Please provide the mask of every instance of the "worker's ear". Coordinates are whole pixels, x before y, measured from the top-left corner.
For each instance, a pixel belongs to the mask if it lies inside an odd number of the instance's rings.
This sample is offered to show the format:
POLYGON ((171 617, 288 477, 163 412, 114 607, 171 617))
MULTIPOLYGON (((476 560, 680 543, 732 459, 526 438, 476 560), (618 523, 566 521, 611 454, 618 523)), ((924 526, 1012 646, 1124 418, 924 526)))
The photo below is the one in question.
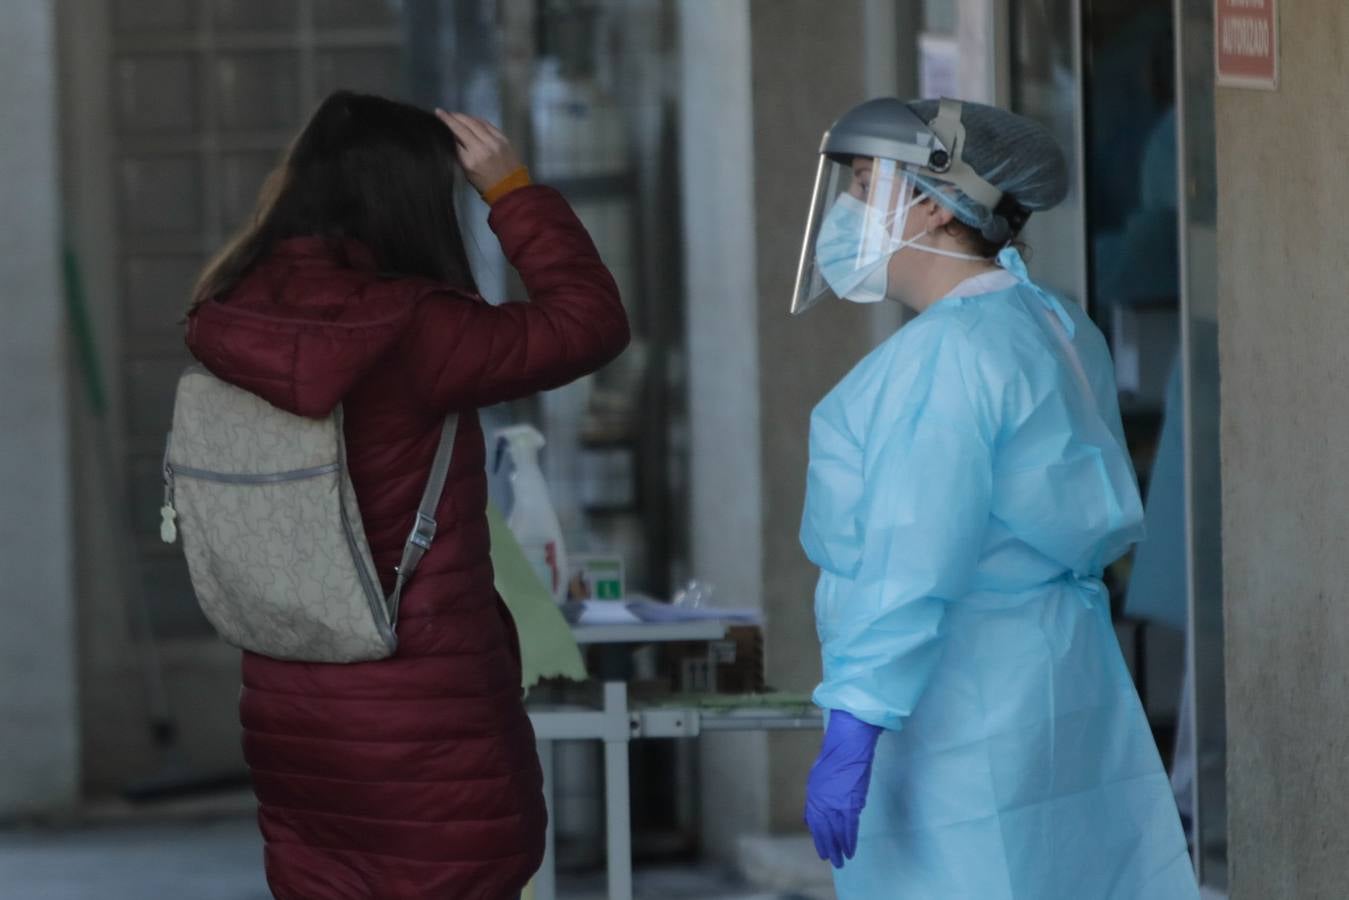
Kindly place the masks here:
POLYGON ((926 230, 933 231, 944 228, 954 220, 954 214, 945 206, 937 202, 931 196, 925 196, 915 210, 921 216, 926 230))

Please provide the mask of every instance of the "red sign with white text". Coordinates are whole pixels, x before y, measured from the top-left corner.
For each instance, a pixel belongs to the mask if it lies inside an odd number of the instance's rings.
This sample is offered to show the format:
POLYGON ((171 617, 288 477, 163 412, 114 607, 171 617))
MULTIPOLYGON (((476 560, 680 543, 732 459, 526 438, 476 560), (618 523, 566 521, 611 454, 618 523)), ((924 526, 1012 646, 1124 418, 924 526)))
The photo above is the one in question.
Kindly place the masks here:
POLYGON ((1276 89, 1278 81, 1278 27, 1277 0, 1215 0, 1215 53, 1217 64, 1217 84, 1224 86, 1276 89))

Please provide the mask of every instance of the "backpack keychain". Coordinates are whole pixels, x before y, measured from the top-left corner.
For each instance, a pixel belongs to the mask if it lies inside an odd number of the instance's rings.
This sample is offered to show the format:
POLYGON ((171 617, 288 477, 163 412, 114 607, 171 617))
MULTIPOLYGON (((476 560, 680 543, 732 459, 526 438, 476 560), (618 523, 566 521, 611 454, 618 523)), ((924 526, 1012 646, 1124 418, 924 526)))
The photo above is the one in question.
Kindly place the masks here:
POLYGON ((160 538, 166 544, 173 544, 177 536, 177 528, 176 524, 177 514, 174 504, 173 475, 172 467, 168 461, 168 449, 166 445, 165 458, 163 464, 164 502, 161 511, 160 538))
POLYGON ((162 541, 167 544, 173 544, 177 536, 177 529, 176 522, 177 514, 175 509, 170 504, 165 504, 161 509, 162 521, 160 527, 160 536, 162 541))

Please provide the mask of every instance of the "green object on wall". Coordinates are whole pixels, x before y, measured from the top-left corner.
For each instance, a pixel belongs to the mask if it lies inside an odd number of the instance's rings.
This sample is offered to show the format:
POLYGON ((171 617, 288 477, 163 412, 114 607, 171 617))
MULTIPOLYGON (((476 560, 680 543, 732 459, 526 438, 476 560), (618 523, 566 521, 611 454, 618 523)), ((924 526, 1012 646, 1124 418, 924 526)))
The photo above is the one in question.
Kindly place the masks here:
POLYGON ((74 339, 80 367, 85 383, 90 405, 96 416, 102 417, 106 410, 106 395, 103 384, 93 329, 89 314, 80 268, 75 254, 69 242, 64 242, 62 250, 65 300, 69 325, 74 339))

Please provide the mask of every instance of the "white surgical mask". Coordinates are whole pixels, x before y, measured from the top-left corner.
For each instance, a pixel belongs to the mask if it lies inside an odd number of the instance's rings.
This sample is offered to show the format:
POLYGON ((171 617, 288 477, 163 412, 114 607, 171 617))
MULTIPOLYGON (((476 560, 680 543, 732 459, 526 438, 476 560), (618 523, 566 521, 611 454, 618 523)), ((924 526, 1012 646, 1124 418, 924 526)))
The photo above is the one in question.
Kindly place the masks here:
POLYGON ((894 235, 902 232, 908 213, 922 198, 913 198, 905 206, 879 221, 875 210, 852 194, 844 193, 839 195, 821 226, 816 245, 817 262, 821 275, 838 297, 860 304, 876 303, 887 299, 888 281, 888 263, 892 255, 907 244, 894 235))

